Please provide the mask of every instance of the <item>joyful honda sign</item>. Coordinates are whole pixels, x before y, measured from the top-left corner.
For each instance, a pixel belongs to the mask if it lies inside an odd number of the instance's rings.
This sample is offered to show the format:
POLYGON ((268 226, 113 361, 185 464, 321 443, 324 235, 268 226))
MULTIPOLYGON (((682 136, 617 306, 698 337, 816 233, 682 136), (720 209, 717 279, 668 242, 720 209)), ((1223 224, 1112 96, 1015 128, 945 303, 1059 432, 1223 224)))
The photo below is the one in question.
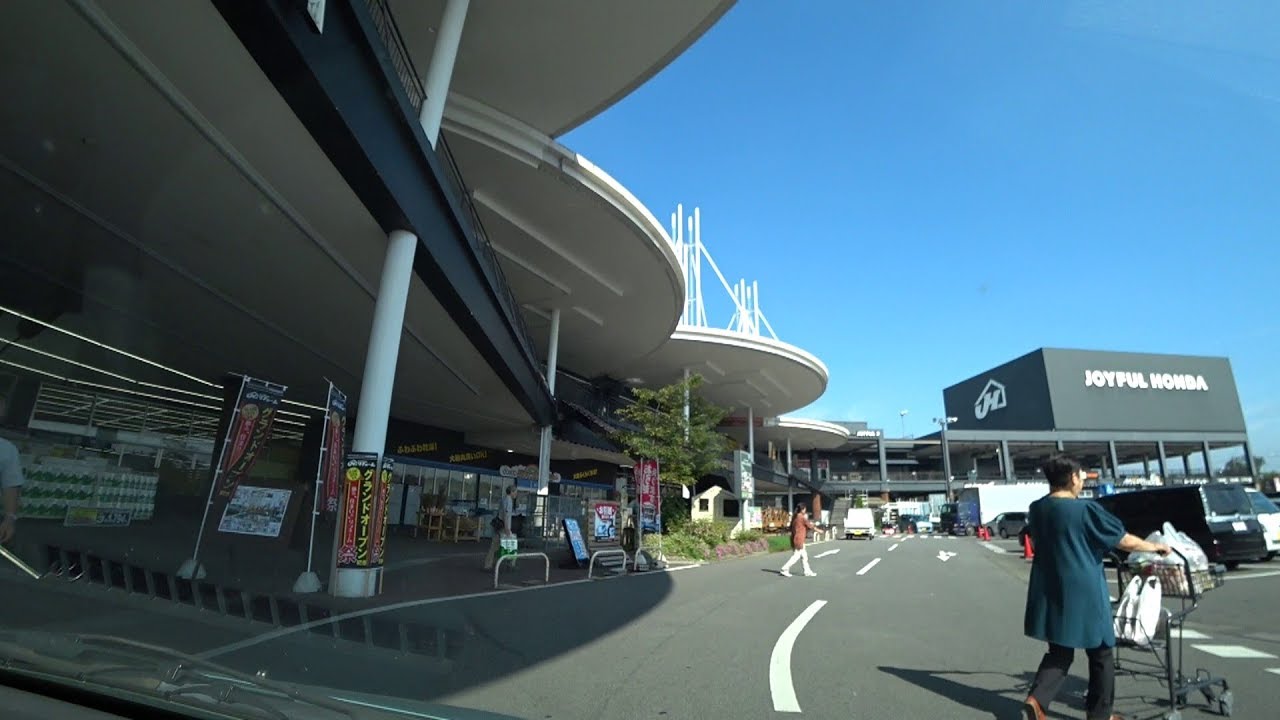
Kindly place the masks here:
POLYGON ((1203 375, 1152 372, 1151 373, 1105 370, 1086 370, 1084 372, 1085 386, 1103 388, 1125 388, 1151 390, 1184 391, 1199 391, 1206 392, 1210 389, 1203 375))

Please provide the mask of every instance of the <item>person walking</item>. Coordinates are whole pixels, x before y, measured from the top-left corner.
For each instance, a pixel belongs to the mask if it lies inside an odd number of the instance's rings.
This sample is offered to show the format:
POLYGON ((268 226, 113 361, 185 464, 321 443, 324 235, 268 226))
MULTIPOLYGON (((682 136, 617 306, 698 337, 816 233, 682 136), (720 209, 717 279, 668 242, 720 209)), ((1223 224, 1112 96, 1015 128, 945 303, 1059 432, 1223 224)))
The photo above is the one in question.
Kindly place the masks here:
POLYGON ((1049 644, 1023 706, 1024 720, 1045 720, 1048 708, 1061 689, 1078 648, 1086 651, 1089 675, 1086 709, 1086 720, 1122 720, 1121 715, 1113 714, 1115 669, 1114 660, 1115 640, 1110 596, 1101 561, 1112 548, 1128 552, 1154 552, 1165 556, 1171 551, 1167 545, 1148 542, 1126 532, 1122 522, 1096 502, 1079 499, 1087 475, 1079 463, 1065 455, 1055 454, 1041 467, 1051 493, 1029 505, 1028 531, 1035 549, 1025 607, 1024 634, 1049 644))
POLYGON ((512 536, 512 530, 514 499, 516 487, 512 485, 507 487, 500 503, 500 509, 493 521, 493 533, 489 549, 483 566, 486 571, 493 569, 503 538, 512 536))
POLYGON ((811 569, 805 544, 808 532, 816 528, 806 515, 806 506, 802 503, 796 505, 791 525, 791 544, 794 552, 789 560, 784 564, 779 574, 784 577, 791 577, 790 568, 798 561, 802 561, 805 576, 815 578, 816 574, 811 569))

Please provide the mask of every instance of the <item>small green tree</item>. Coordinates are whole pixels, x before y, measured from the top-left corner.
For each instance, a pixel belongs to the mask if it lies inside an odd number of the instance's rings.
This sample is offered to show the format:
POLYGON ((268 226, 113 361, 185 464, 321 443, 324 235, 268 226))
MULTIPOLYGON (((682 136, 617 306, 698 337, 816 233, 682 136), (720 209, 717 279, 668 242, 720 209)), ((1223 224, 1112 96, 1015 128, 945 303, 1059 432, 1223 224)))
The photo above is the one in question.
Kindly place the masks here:
POLYGON ((715 430, 729 412, 709 402, 697 392, 704 380, 697 374, 691 374, 689 378, 658 389, 632 388, 635 403, 621 408, 617 413, 636 427, 636 431, 620 430, 613 435, 632 457, 658 460, 662 481, 688 486, 695 485, 699 478, 714 470, 723 454, 733 448, 732 440, 715 430), (689 414, 687 426, 684 411, 687 396, 689 407, 689 414))

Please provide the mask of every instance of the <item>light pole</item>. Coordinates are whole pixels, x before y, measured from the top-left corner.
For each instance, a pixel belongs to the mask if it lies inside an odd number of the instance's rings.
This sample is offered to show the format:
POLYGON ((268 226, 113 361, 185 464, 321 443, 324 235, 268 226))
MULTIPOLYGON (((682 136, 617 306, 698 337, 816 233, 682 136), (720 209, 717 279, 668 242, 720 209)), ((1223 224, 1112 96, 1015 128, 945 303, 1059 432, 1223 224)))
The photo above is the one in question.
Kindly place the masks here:
POLYGON ((941 438, 943 461, 943 465, 946 487, 947 500, 950 502, 954 501, 952 489, 952 475, 949 448, 947 436, 947 432, 949 424, 959 421, 957 417, 945 417, 941 418, 934 418, 933 421, 941 426, 941 438))
POLYGON ((905 423, 905 417, 909 414, 909 410, 904 409, 899 412, 900 417, 901 425, 902 430, 901 435, 902 438, 906 438, 905 423))

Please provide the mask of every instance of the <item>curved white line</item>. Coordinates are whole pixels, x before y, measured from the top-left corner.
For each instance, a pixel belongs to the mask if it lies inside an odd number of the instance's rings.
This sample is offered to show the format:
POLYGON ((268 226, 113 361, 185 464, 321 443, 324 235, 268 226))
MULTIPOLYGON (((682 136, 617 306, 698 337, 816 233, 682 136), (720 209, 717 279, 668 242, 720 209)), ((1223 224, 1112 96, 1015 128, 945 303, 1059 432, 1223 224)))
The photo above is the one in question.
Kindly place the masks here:
POLYGON ((792 682, 791 665, 791 654, 796 639, 806 625, 828 601, 817 600, 804 610, 781 634, 773 649, 770 659, 769 670, 770 688, 774 710, 778 712, 801 712, 792 682))

